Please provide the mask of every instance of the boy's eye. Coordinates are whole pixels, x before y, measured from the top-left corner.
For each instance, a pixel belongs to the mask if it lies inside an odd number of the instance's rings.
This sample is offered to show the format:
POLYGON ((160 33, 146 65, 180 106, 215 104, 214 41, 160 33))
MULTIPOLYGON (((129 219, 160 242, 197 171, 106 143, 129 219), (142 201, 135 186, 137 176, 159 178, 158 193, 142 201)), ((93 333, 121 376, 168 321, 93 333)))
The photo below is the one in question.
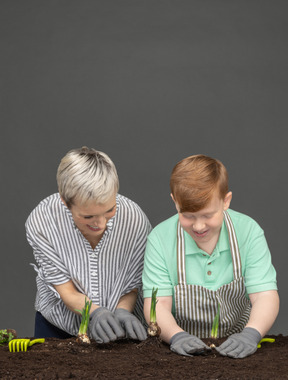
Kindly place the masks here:
POLYGON ((187 219, 191 219, 195 217, 192 215, 182 214, 183 217, 187 219))

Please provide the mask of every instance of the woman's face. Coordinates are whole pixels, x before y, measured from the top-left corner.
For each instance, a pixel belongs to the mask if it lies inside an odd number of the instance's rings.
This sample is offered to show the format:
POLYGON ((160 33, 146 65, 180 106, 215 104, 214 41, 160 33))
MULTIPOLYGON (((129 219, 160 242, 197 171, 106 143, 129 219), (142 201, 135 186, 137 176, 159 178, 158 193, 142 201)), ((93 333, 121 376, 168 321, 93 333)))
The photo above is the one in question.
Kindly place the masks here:
POLYGON ((103 203, 95 203, 94 201, 90 201, 85 203, 81 203, 76 200, 70 209, 74 222, 77 227, 88 241, 93 245, 97 244, 100 240, 106 228, 107 222, 115 215, 116 211, 116 195, 113 195, 107 202, 103 203))

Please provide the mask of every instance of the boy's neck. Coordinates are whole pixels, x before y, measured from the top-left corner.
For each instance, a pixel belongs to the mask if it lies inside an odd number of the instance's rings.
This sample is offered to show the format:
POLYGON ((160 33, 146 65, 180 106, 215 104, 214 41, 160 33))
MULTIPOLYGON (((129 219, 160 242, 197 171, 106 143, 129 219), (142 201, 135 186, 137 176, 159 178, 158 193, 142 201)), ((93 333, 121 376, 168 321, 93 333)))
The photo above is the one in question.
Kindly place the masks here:
POLYGON ((199 244, 196 245, 205 252, 210 255, 212 254, 217 244, 219 237, 219 235, 217 236, 214 237, 216 238, 209 240, 210 241, 205 243, 199 244))

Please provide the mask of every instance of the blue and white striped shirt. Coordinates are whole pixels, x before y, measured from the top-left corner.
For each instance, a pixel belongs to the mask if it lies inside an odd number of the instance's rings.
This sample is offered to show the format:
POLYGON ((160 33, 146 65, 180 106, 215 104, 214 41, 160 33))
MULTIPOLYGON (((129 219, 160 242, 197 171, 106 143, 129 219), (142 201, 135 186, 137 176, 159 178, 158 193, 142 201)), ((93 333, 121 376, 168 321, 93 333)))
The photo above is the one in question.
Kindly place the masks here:
MULTIPOLYGON (((76 226, 70 211, 61 200, 58 192, 43 200, 32 212, 26 222, 26 228, 27 240, 32 247, 36 263, 34 267, 37 273, 36 281, 37 285, 37 291, 35 307, 49 322, 72 335, 76 335, 79 329, 81 317, 67 309, 60 296, 53 286, 65 283, 71 279, 78 291, 86 295, 97 305, 106 307, 110 310, 114 311, 121 297, 137 287, 142 293, 142 283, 141 279, 147 235, 151 230, 151 226, 145 214, 137 204, 118 193, 116 199, 117 208, 115 216, 108 221, 106 229, 102 238, 94 250, 76 226)), ((142 295, 137 301, 134 313, 143 321, 142 302, 142 295)))

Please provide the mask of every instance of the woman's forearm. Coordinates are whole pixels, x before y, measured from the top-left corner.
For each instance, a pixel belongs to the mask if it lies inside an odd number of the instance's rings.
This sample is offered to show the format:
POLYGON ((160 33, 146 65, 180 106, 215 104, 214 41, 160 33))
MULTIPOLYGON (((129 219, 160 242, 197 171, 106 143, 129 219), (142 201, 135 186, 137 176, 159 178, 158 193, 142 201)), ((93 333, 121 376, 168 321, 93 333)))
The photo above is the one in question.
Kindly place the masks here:
POLYGON ((117 308, 122 308, 128 310, 129 312, 133 312, 136 302, 137 299, 138 289, 135 288, 130 292, 121 297, 117 306, 117 308))
MULTIPOLYGON (((54 287, 59 294, 64 303, 68 309, 77 314, 82 314, 77 311, 78 310, 82 310, 85 304, 85 297, 87 301, 89 299, 86 295, 79 292, 74 285, 72 281, 68 281, 67 283, 59 285, 54 285, 54 287)), ((90 314, 97 308, 100 306, 93 304, 92 305, 90 310, 90 314)))

